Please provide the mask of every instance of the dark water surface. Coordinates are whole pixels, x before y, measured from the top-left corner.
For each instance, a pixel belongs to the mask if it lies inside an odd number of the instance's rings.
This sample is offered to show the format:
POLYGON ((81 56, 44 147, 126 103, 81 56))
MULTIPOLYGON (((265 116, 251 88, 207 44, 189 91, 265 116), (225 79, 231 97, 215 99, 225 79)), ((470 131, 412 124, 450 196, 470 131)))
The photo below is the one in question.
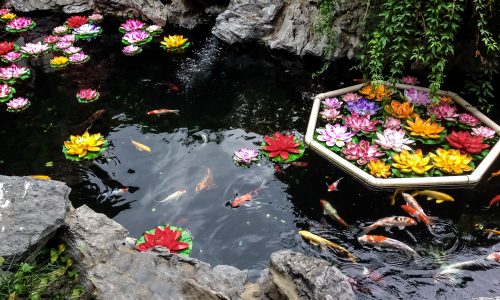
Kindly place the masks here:
MULTIPOLYGON (((347 222, 358 227, 382 217, 405 214, 398 206, 390 206, 388 198, 393 191, 377 192, 368 189, 309 150, 302 160, 310 163, 308 168, 289 166, 279 172, 266 160, 249 168, 237 168, 232 161, 232 153, 241 147, 258 147, 263 136, 278 130, 304 134, 314 94, 351 84, 352 75, 343 69, 335 69, 329 80, 311 81, 311 71, 316 70, 299 60, 287 59, 254 47, 227 47, 220 45, 206 33, 184 32, 192 41, 192 47, 184 54, 169 54, 159 49, 158 39, 135 58, 122 55, 118 22, 108 22, 103 37, 91 42, 78 42, 92 58, 87 64, 56 71, 47 66, 48 59, 29 61, 34 78, 16 85, 17 96, 27 95, 33 104, 24 114, 10 114, 1 109, 0 137, 2 142, 0 172, 7 175, 45 174, 68 183, 72 189, 70 197, 75 207, 85 204, 121 223, 136 237, 146 230, 167 223, 190 229, 194 237, 192 256, 213 264, 227 264, 249 269, 254 278, 265 267, 272 251, 290 249, 329 260, 358 282, 360 298, 387 299, 397 298, 454 299, 500 295, 500 265, 460 273, 454 281, 435 281, 432 277, 441 265, 481 258, 500 249, 499 238, 489 238, 472 228, 478 221, 490 227, 500 227, 499 209, 481 210, 499 191, 500 180, 493 180, 473 189, 447 190, 457 201, 443 204, 422 200, 421 204, 430 215, 439 217, 434 237, 421 225, 406 231, 394 230, 393 234, 378 230, 374 232, 401 240, 416 249, 422 257, 414 259, 401 252, 363 247, 356 241, 360 231, 343 229, 322 214, 318 199, 328 199, 347 222), (61 150, 63 142, 71 134, 82 134, 81 125, 94 111, 105 108, 105 116, 91 127, 91 133, 100 132, 112 143, 104 156, 91 162, 74 163, 65 160, 61 150), (328 252, 304 242, 296 232, 304 228, 344 246, 361 260, 357 265, 328 252), (253 207, 226 208, 226 202, 257 188, 263 181, 266 187, 253 207), (102 98, 93 104, 79 104, 75 98, 76 91, 84 87, 98 88, 102 98), (196 194, 195 187, 209 169, 213 172, 216 188, 196 194), (147 116, 146 111, 161 108, 180 109, 180 115, 147 116), (185 188, 188 192, 176 202, 161 204, 161 200, 174 192, 185 188), (327 193, 325 184, 343 176, 339 192, 327 193), (374 269, 384 277, 376 282, 363 274, 363 268, 374 269), (138 152, 131 143, 131 139, 152 147, 152 152, 138 152), (170 91, 162 82, 172 82, 180 87, 180 93, 170 91), (114 196, 111 191, 129 186, 129 193, 114 196), (54 167, 47 167, 46 162, 53 162, 54 167)), ((48 32, 42 28, 24 37, 28 41, 48 32)), ((39 21, 55 27, 59 20, 45 18, 39 21)), ((180 31, 168 26, 165 32, 173 34, 180 31)), ((498 160, 494 170, 500 168, 498 160)))

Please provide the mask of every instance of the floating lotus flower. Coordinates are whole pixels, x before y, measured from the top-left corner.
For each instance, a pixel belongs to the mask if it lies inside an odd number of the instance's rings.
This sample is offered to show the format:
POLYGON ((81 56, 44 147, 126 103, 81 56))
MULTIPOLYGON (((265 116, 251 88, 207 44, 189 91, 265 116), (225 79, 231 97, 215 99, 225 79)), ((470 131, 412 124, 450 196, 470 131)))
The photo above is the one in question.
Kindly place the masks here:
POLYGON ((8 12, 10 13, 2 14, 0 18, 0 19, 5 22, 6 21, 10 21, 16 18, 17 16, 16 14, 12 13, 8 12))
POLYGON ((380 108, 375 103, 375 102, 362 98, 361 98, 356 101, 352 102, 347 102, 347 108, 350 112, 355 113, 361 116, 366 115, 375 115, 380 108))
POLYGON ((87 23, 88 21, 87 17, 83 16, 72 16, 68 18, 66 22, 67 27, 72 28, 78 28, 87 23))
POLYGON ((404 95, 407 100, 412 104, 419 106, 425 106, 431 104, 431 100, 429 96, 429 93, 420 91, 417 90, 412 88, 404 91, 404 95))
POLYGON ((138 47, 140 46, 133 45, 130 45, 126 46, 122 49, 122 53, 128 56, 131 56, 136 55, 142 52, 142 48, 138 47))
POLYGON ((411 76, 407 75, 409 76, 403 76, 400 80, 401 83, 409 85, 415 85, 419 84, 418 78, 411 76))
POLYGON ((253 149, 242 148, 239 150, 234 152, 233 159, 236 164, 240 166, 244 165, 248 165, 247 166, 259 161, 260 160, 260 156, 259 152, 253 149))
POLYGON ((446 150, 440 148, 436 150, 436 153, 430 153, 429 155, 432 159, 434 167, 446 173, 459 175, 465 172, 471 172, 474 168, 470 164, 473 158, 466 154, 461 154, 459 150, 451 149, 446 150))
POLYGON ((11 51, 4 55, 2 55, 2 60, 6 62, 16 62, 20 60, 24 57, 22 53, 14 51, 11 51))
POLYGON ((2 16, 11 12, 10 9, 6 8, 1 8, 0 11, 0 16, 2 16))
POLYGON ((430 105, 428 108, 428 115, 434 116, 434 118, 438 120, 442 120, 455 121, 455 119, 459 116, 456 112, 456 107, 452 105, 451 105, 447 102, 442 101, 435 105, 430 105))
POLYGON ((69 141, 65 141, 63 147, 63 152, 68 160, 79 161, 84 159, 89 160, 99 156, 108 148, 108 141, 103 138, 100 133, 90 135, 87 131, 81 136, 77 135, 75 136, 71 135, 69 141))
POLYGON ((377 101, 381 101, 385 99, 390 97, 393 93, 389 88, 382 84, 374 87, 370 84, 368 84, 363 87, 359 92, 367 98, 371 100, 375 99, 377 101))
POLYGON ((73 46, 71 46, 63 50, 64 54, 69 55, 70 55, 81 52, 82 50, 82 48, 73 46))
POLYGON ((63 50, 72 46, 73 44, 72 42, 64 41, 58 41, 56 44, 56 48, 60 50, 63 50))
POLYGON ((343 147, 346 142, 350 142, 355 133, 348 131, 347 126, 343 126, 339 124, 332 125, 330 124, 326 124, 325 128, 319 128, 315 130, 318 134, 317 139, 326 143, 327 146, 331 147, 335 146, 339 147, 343 147))
POLYGON ((8 67, 0 68, 0 81, 2 81, 8 83, 14 83, 16 79, 22 79, 22 80, 26 79, 30 77, 30 70, 27 68, 23 67, 19 67, 15 64, 12 64, 12 65, 8 67))
POLYGON ((437 139, 444 138, 439 134, 444 133, 445 127, 441 127, 438 123, 434 122, 430 119, 423 121, 418 115, 414 122, 407 120, 407 126, 404 127, 408 130, 411 131, 410 135, 420 137, 424 139, 437 139))
POLYGON ((401 121, 398 119, 393 117, 389 117, 382 123, 383 128, 400 129, 402 126, 401 121))
POLYGON ((5 102, 11 99, 16 91, 14 88, 6 84, 0 84, 0 102, 5 102))
POLYGON ((24 32, 34 28, 37 24, 29 18, 23 17, 18 17, 20 18, 16 18, 9 22, 6 26, 6 31, 13 33, 24 32))
POLYGON ((167 50, 169 51, 173 51, 185 49, 189 47, 190 43, 187 38, 185 38, 181 35, 171 35, 164 37, 164 40, 160 43, 162 48, 167 50))
POLYGON ((414 141, 408 138, 405 138, 405 131, 403 130, 392 129, 388 128, 383 131, 383 133, 377 132, 376 134, 378 138, 373 141, 377 144, 380 145, 383 149, 388 150, 392 150, 398 152, 402 151, 403 149, 410 150, 412 149, 407 145, 415 143, 414 141))
POLYGON ((449 96, 445 95, 442 95, 440 98, 440 102, 444 102, 450 104, 454 103, 453 98, 449 96))
POLYGON ((140 30, 144 28, 146 25, 146 24, 136 19, 128 19, 124 24, 123 22, 119 28, 119 31, 123 33, 132 31, 136 30, 140 30))
POLYGON ((102 33, 102 28, 96 25, 92 24, 85 24, 73 30, 73 33, 77 38, 82 39, 94 38, 102 33))
POLYGON ((381 178, 386 178, 390 176, 391 174, 390 170, 390 166, 385 164, 386 163, 382 161, 377 159, 378 160, 369 161, 367 165, 371 175, 381 178))
POLYGON ((151 25, 147 27, 146 30, 150 35, 159 35, 163 30, 160 26, 156 25, 151 25))
POLYGON ((63 42, 67 42, 73 44, 76 40, 76 36, 73 34, 64 34, 66 35, 62 35, 59 39, 59 41, 63 42))
POLYGON ((468 113, 461 113, 463 114, 459 114, 458 119, 460 123, 465 125, 473 127, 478 125, 482 123, 481 122, 479 119, 468 113))
POLYGON ((343 102, 338 99, 339 98, 326 98, 326 99, 322 101, 322 103, 325 107, 326 108, 331 109, 335 109, 337 110, 341 108, 343 102))
POLYGON ((348 92, 350 93, 347 93, 342 96, 342 100, 346 102, 351 102, 356 101, 362 97, 356 93, 348 92))
POLYGON ((69 30, 69 27, 64 25, 60 26, 58 26, 53 29, 52 33, 55 35, 62 35, 66 34, 69 30))
POLYGON ((394 163, 392 165, 393 167, 398 169, 404 173, 409 173, 413 172, 417 174, 422 175, 431 169, 433 165, 429 165, 430 161, 430 156, 424 156, 421 149, 416 150, 413 154, 404 149, 401 152, 394 155, 393 158, 394 163))
POLYGON ((60 68, 64 67, 69 64, 69 59, 63 56, 57 56, 50 60, 50 63, 51 67, 56 68, 60 68))
POLYGON ((143 45, 151 41, 152 40, 152 36, 147 33, 147 32, 139 30, 134 30, 127 32, 122 39, 122 42, 127 45, 143 45))
POLYGON ((341 115, 340 111, 336 109, 331 108, 329 109, 324 109, 324 110, 320 112, 321 117, 326 120, 331 121, 336 119, 340 117, 341 115))
POLYGON ((103 19, 103 15, 98 13, 94 13, 88 17, 88 20, 92 21, 93 25, 94 24, 100 23, 103 19))
POLYGON ((14 45, 16 45, 12 42, 2 41, 4 42, 0 42, 0 55, 4 55, 14 50, 14 45))
POLYGON ((278 132, 277 132, 272 136, 265 136, 262 145, 262 149, 265 155, 269 157, 273 161, 280 163, 288 163, 296 160, 300 158, 303 154, 305 149, 303 143, 297 138, 292 134, 288 134, 284 135, 278 132))
POLYGON ((11 99, 10 101, 6 103, 8 112, 20 112, 26 110, 31 104, 31 102, 26 98, 19 97, 17 98, 11 99))
POLYGON ((44 42, 51 45, 52 44, 54 44, 59 41, 60 37, 56 35, 49 35, 44 38, 44 42))
POLYGON ((82 51, 81 52, 72 54, 73 55, 69 56, 69 62, 72 64, 81 64, 87 62, 90 58, 90 56, 89 56, 82 51))
POLYGON ((81 103, 88 103, 93 102, 98 100, 100 96, 99 92, 93 89, 81 89, 77 94, 76 96, 77 100, 81 103))
POLYGON ((367 140, 362 140, 357 144, 352 142, 348 142, 345 148, 342 149, 342 152, 347 160, 355 160, 358 165, 366 165, 369 161, 373 161, 384 155, 385 153, 378 151, 378 145, 371 145, 367 140))
POLYGON ((359 116, 356 112, 351 114, 353 115, 344 117, 345 126, 346 124, 352 131, 356 132, 369 133, 377 130, 376 124, 378 123, 378 120, 370 120, 370 115, 359 116))
POLYGON ((401 102, 394 100, 392 100, 390 104, 385 105, 384 110, 390 115, 396 118, 404 120, 408 118, 412 117, 416 114, 413 111, 413 106, 408 102, 401 102))
POLYGON ((453 148, 460 150, 460 152, 465 153, 478 154, 484 149, 488 148, 490 146, 482 143, 482 137, 478 136, 473 136, 467 131, 463 131, 457 132, 453 131, 451 134, 446 137, 447 140, 453 148))
POLYGON ((49 50, 49 46, 46 44, 41 43, 43 42, 38 42, 36 43, 28 43, 24 46, 22 46, 20 51, 25 54, 28 55, 34 56, 38 56, 45 53, 49 50))
POLYGON ((491 139, 495 137, 496 132, 492 129, 488 127, 484 126, 480 126, 482 127, 477 127, 472 129, 472 135, 481 137, 484 139, 491 139))
POLYGON ((136 242, 135 248, 139 251, 144 252, 157 247, 162 247, 168 249, 169 252, 183 256, 189 256, 192 250, 192 237, 190 232, 179 227, 175 227, 170 225, 160 226, 145 232, 136 242))

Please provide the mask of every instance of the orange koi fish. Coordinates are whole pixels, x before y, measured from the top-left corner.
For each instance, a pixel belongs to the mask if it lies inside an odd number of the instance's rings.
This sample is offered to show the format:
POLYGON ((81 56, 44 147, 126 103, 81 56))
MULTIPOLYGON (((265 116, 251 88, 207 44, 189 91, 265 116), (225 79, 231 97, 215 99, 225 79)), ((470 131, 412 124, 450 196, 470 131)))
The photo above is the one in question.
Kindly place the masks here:
POLYGON ((339 190, 338 187, 339 182, 344 178, 342 177, 341 177, 330 185, 329 186, 327 182, 327 191, 329 192, 333 191, 337 191, 339 190))
POLYGON ((490 254, 489 254, 486 259, 490 261, 495 261, 499 263, 500 263, 500 252, 494 252, 490 254))
POLYGON ((419 254, 409 246, 406 244, 397 240, 378 235, 364 235, 360 237, 359 236, 358 240, 361 244, 365 245, 366 244, 374 246, 384 247, 398 249, 409 252, 410 253, 415 256, 419 256, 419 254))
POLYGON ((29 177, 35 178, 33 179, 46 180, 51 180, 51 177, 46 175, 32 175, 29 177))
POLYGON ((198 183, 195 189, 196 192, 199 192, 203 190, 209 190, 215 187, 216 185, 214 181, 212 172, 210 168, 207 168, 207 173, 205 177, 198 183))
POLYGON ((147 112, 147 115, 158 115, 170 113, 175 113, 173 114, 179 115, 179 110, 165 109, 155 109, 157 110, 152 110, 147 112))
POLYGON ((180 90, 180 88, 176 85, 170 82, 162 82, 158 84, 165 86, 174 92, 179 92, 180 90))
POLYGON ((500 176, 500 170, 497 171, 492 173, 491 176, 486 180, 488 181, 494 178, 495 177, 500 176))
POLYGON ((265 181, 263 181, 261 185, 256 189, 255 190, 236 198, 233 202, 230 203, 230 206, 233 208, 239 207, 241 205, 246 205, 246 203, 250 201, 261 192, 265 184, 265 181))
POLYGON ((488 206, 484 208, 487 209, 488 209, 495 204, 497 204, 497 206, 500 202, 500 195, 496 195, 490 202, 488 206))

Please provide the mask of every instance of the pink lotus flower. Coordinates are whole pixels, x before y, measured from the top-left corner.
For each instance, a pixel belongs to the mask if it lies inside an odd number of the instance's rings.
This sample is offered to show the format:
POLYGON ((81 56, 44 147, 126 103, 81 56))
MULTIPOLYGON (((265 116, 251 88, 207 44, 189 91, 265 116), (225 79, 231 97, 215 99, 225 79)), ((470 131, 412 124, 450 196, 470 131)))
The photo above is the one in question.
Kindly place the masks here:
POLYGON ((439 120, 445 119, 446 120, 453 121, 459 116, 456 112, 456 107, 449 104, 449 103, 440 101, 437 105, 432 105, 428 107, 428 115, 434 115, 435 118, 439 120))
POLYGON ((402 125, 400 120, 396 118, 392 117, 387 117, 389 118, 386 118, 382 126, 385 128, 398 129, 400 129, 402 125))
POLYGON ((149 34, 146 32, 139 30, 134 30, 126 33, 123 38, 126 41, 131 44, 134 44, 139 43, 149 38, 149 34))
POLYGON ((259 152, 253 149, 242 148, 239 150, 234 152, 233 159, 236 163, 240 164, 249 165, 259 160, 259 152))
POLYGON ((141 48, 135 45, 129 45, 125 47, 122 50, 123 53, 129 55, 135 54, 135 53, 139 52, 141 48))
POLYGON ((340 111, 336 109, 324 109, 324 110, 320 112, 320 114, 322 118, 331 121, 329 120, 334 120, 338 118, 340 115, 340 111))
POLYGON ((415 85, 419 84, 418 78, 411 76, 407 75, 409 76, 403 76, 400 80, 401 83, 409 85, 415 85))
POLYGON ((30 71, 28 69, 24 67, 19 67, 15 64, 12 64, 10 67, 0 68, 0 79, 4 80, 17 79, 26 74, 30 71))
POLYGON ((84 62, 90 58, 88 55, 87 55, 82 51, 71 55, 69 58, 69 62, 72 63, 80 63, 84 62))
POLYGON ((48 44, 53 44, 59 41, 60 37, 55 35, 49 35, 44 38, 44 42, 48 44))
POLYGON ((156 25, 151 25, 146 28, 146 30, 147 32, 152 33, 156 33, 163 30, 162 29, 160 26, 156 25))
POLYGON ((431 100, 429 96, 429 93, 416 90, 417 89, 410 88, 412 89, 405 90, 404 93, 405 98, 411 103, 416 105, 425 106, 430 104, 431 100))
POLYGON ((10 9, 5 8, 1 8, 3 9, 0 9, 0 16, 11 12, 10 9))
POLYGON ((102 14, 94 13, 88 17, 88 19, 93 21, 93 22, 97 23, 101 21, 102 21, 103 17, 103 15, 102 14))
POLYGON ((127 31, 127 32, 144 28, 145 26, 146 25, 142 22, 138 20, 134 19, 128 19, 125 23, 121 24, 120 29, 127 31))
POLYGON ((337 109, 337 110, 341 108, 343 102, 339 100, 339 99, 335 97, 336 98, 327 98, 322 101, 322 104, 326 107, 324 108, 331 109, 337 109))
POLYGON ((345 144, 345 142, 350 142, 352 138, 355 134, 354 132, 349 132, 347 126, 343 126, 339 124, 332 125, 327 123, 325 129, 319 128, 315 130, 319 134, 317 140, 326 142, 326 145, 331 147, 334 146, 343 147, 345 144))
POLYGON ((354 102, 361 98, 361 96, 356 93, 348 92, 350 93, 347 93, 342 96, 342 100, 346 102, 354 102))
POLYGON ((364 165, 371 161, 377 160, 379 157, 384 155, 384 153, 378 151, 378 145, 370 145, 368 141, 363 140, 356 144, 349 142, 347 143, 346 147, 341 150, 347 160, 356 160, 356 163, 360 165, 364 165))
POLYGON ((10 62, 16 61, 23 55, 20 52, 12 51, 2 56, 2 58, 10 62))
POLYGON ((25 29, 29 27, 33 24, 33 21, 29 18, 24 17, 20 17, 14 19, 7 24, 6 27, 15 30, 20 30, 25 29))
POLYGON ((19 97, 17 98, 11 99, 10 101, 6 103, 8 109, 13 110, 18 110, 22 109, 29 104, 29 100, 26 98, 19 97))
POLYGON ((73 54, 78 53, 83 50, 81 49, 83 48, 72 46, 69 47, 65 49, 64 48, 64 53, 68 55, 72 55, 73 54))
POLYGON ((66 34, 62 36, 59 39, 59 41, 72 43, 73 44, 75 42, 76 38, 77 37, 73 34, 66 34))
POLYGON ((378 120, 370 120, 370 115, 359 116, 358 114, 354 113, 351 114, 353 115, 344 117, 345 125, 346 125, 351 128, 351 130, 355 132, 359 132, 368 133, 377 130, 376 125, 378 122, 378 120))
POLYGON ((0 84, 0 98, 5 98, 9 96, 12 90, 10 86, 6 84, 0 84))
POLYGON ((383 131, 383 133, 377 132, 376 134, 378 138, 373 141, 377 144, 380 145, 383 149, 388 150, 392 150, 400 153, 403 149, 410 150, 412 149, 407 144, 412 144, 415 142, 409 138, 405 138, 405 131, 403 130, 392 129, 388 128, 383 131))
POLYGON ((56 35, 61 35, 66 33, 67 31, 68 33, 69 28, 67 26, 63 25, 64 26, 58 26, 53 29, 53 33, 56 35))
POLYGON ((65 49, 73 45, 73 43, 71 42, 63 41, 59 41, 58 43, 57 41, 56 47, 61 50, 65 49))
POLYGON ((21 47, 21 52, 22 52, 29 55, 39 55, 49 50, 49 46, 46 44, 42 44, 42 42, 38 42, 36 43, 27 43, 25 46, 21 47))
POLYGON ((472 129, 472 135, 475 136, 479 136, 485 139, 491 139, 495 136, 496 132, 492 129, 488 127, 484 126, 480 126, 482 127, 477 127, 472 129))
POLYGON ((458 119, 461 124, 467 125, 473 127, 480 124, 481 122, 479 119, 472 115, 467 113, 463 113, 459 115, 458 119))
POLYGON ((81 98, 81 99, 89 101, 94 99, 98 96, 98 92, 96 90, 92 89, 81 89, 77 94, 77 98, 81 98))

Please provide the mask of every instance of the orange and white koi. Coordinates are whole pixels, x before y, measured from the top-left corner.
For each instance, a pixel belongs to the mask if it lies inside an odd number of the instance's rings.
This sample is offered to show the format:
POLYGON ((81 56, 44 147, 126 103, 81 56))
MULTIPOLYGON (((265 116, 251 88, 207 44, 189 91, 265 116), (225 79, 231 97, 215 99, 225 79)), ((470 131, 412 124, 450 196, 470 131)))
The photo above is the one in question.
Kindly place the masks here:
POLYGON ((401 208, 411 216, 417 219, 418 222, 421 222, 425 224, 426 225, 430 225, 430 221, 431 222, 429 218, 426 214, 421 211, 417 210, 412 207, 408 205, 401 205, 401 208))
POLYGON ((212 172, 210 168, 207 168, 207 173, 205 177, 197 184, 195 190, 197 193, 203 190, 209 190, 215 187, 216 185, 214 181, 212 172))
POLYGON ((239 197, 238 197, 231 202, 230 205, 233 208, 240 207, 238 206, 245 205, 246 207, 247 202, 248 202, 252 200, 263 190, 265 183, 265 181, 263 181, 259 187, 253 191, 250 192, 239 197))
POLYGON ((185 189, 174 192, 165 198, 165 199, 160 201, 160 203, 164 203, 172 201, 176 201, 180 199, 180 197, 187 193, 187 190, 185 189))
MULTIPOLYGON (((415 217, 419 220, 423 222, 424 224, 429 225, 432 223, 431 218, 428 217, 425 213, 422 208, 418 203, 411 195, 406 193, 402 193, 402 195, 407 204, 414 209, 419 212, 415 217)), ((404 208, 406 212, 406 210, 404 207, 403 210, 404 208)))
POLYGON ((150 147, 138 142, 131 139, 131 143, 135 146, 135 148, 139 151, 151 152, 151 148, 150 147))
POLYGON ((500 176, 500 170, 497 171, 492 173, 491 176, 486 180, 488 181, 496 177, 500 176))
POLYGON ((152 110, 147 112, 147 115, 158 115, 170 113, 175 113, 173 114, 179 115, 179 110, 165 109, 155 109, 157 110, 152 110))
POLYGON ((127 187, 121 187, 123 188, 114 189, 107 194, 109 196, 116 196, 129 192, 129 188, 127 187))
POLYGON ((339 182, 344 178, 342 177, 341 177, 330 185, 329 186, 327 182, 327 190, 328 192, 337 191, 339 190, 338 187, 339 182))
POLYGON ((384 227, 388 232, 393 227, 397 227, 401 230, 402 230, 407 226, 413 226, 417 225, 417 223, 413 218, 401 216, 391 216, 393 217, 388 217, 380 219, 368 226, 360 228, 363 230, 363 234, 366 234, 373 230, 374 230, 379 227, 384 227))
POLYGON ((46 180, 51 180, 51 177, 46 175, 32 175, 29 177, 35 178, 33 179, 46 180))
POLYGON ((489 254, 486 259, 490 261, 494 261, 498 263, 500 263, 500 252, 494 252, 490 254, 489 254))
POLYGON ((500 204, 500 195, 496 195, 490 202, 488 206, 484 208, 487 209, 488 209, 495 204, 498 204, 496 205, 500 204))
POLYGON ((358 241, 363 245, 367 244, 369 245, 383 247, 399 249, 410 253, 415 256, 419 256, 419 254, 409 246, 406 244, 400 241, 393 239, 388 238, 384 236, 376 235, 364 235, 360 237, 359 236, 358 241))
POLYGON ((347 228, 351 227, 338 215, 338 214, 336 209, 327 201, 323 199, 320 200, 320 205, 322 206, 324 214, 329 216, 334 220, 343 226, 347 228))

